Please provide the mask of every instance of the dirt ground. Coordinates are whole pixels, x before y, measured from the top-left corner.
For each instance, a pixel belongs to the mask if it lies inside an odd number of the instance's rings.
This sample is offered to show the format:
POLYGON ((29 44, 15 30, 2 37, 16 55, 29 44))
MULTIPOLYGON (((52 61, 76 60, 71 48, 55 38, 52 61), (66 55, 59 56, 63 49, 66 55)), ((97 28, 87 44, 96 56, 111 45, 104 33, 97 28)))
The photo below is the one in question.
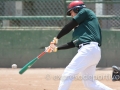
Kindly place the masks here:
MULTIPOLYGON (((0 68, 0 90, 57 90, 59 83, 60 78, 62 73, 64 69, 65 68, 59 68, 55 69, 54 67, 54 69, 50 68, 45 68, 29 69, 24 73, 21 75, 19 73, 20 68, 16 69, 2 68, 0 68)), ((112 90, 120 90, 120 81, 115 81, 114 83, 111 79, 112 68, 111 70, 111 68, 107 68, 101 69, 102 68, 97 68, 96 74, 95 75, 95 79, 96 79, 108 86, 112 88, 114 89, 112 90)), ((80 74, 76 76, 69 90, 87 90, 82 83, 80 74)))

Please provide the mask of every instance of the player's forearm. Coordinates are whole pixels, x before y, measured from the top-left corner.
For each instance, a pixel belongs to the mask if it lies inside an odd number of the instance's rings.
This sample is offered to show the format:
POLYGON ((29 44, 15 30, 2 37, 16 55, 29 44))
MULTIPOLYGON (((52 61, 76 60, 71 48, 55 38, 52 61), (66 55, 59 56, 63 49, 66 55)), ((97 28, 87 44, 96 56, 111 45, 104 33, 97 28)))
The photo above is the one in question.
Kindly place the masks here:
POLYGON ((59 39, 63 36, 70 32, 73 28, 75 28, 78 24, 73 18, 72 21, 68 23, 68 24, 64 26, 57 36, 58 40, 59 39))
POLYGON ((57 48, 59 50, 68 49, 76 47, 75 46, 72 41, 68 43, 60 46, 57 48))

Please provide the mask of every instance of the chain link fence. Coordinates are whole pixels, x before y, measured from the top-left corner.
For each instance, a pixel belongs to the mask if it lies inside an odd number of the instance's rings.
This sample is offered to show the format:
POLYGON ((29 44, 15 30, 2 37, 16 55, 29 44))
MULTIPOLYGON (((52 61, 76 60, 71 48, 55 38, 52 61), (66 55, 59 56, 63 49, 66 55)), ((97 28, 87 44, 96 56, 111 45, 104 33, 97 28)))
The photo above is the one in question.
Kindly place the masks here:
MULTIPOLYGON (((71 18, 67 16, 66 17, 67 5, 73 0, 1 0, 0 3, 0 30, 31 30, 29 29, 40 30, 45 29, 49 30, 54 29, 61 29, 65 24, 71 20, 71 18)), ((120 0, 83 0, 86 6, 95 12, 98 18, 102 29, 105 30, 120 30, 120 0)))

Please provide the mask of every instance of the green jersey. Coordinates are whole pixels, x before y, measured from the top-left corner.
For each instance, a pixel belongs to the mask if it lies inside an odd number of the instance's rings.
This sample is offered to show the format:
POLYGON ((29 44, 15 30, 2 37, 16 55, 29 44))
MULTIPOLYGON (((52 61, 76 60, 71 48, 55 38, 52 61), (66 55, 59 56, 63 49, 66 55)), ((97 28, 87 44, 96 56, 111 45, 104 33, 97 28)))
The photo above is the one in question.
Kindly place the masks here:
POLYGON ((74 31, 72 37, 73 35, 73 41, 75 45, 75 46, 79 46, 79 44, 90 42, 94 41, 92 42, 98 42, 101 47, 101 38, 102 40, 101 33, 101 29, 97 18, 93 11, 87 8, 82 8, 84 9, 81 9, 75 17, 73 17, 77 22, 78 23, 80 24, 78 26, 74 28, 74 31))

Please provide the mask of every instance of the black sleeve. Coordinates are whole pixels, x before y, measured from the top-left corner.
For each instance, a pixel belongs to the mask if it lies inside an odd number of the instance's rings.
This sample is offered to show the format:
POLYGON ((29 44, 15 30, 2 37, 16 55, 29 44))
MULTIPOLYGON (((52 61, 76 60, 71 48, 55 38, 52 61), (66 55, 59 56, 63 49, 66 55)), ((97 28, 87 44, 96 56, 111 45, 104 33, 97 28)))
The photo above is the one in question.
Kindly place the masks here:
POLYGON ((65 49, 74 48, 75 46, 72 40, 71 42, 69 42, 66 44, 59 46, 58 49, 59 50, 65 49))
POLYGON ((70 32, 73 28, 74 28, 79 24, 75 21, 77 20, 72 19, 68 24, 64 26, 57 36, 58 40, 59 39, 63 36, 70 32))

